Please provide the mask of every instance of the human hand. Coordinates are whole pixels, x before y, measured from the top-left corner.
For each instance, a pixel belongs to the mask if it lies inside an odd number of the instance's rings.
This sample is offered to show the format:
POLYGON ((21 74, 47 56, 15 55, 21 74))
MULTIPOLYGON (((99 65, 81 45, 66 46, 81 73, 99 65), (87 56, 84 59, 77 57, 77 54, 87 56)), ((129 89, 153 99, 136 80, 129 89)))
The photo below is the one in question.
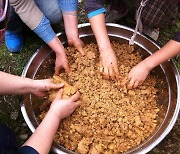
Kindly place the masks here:
POLYGON ((81 39, 78 37, 77 38, 69 39, 68 38, 68 42, 69 46, 73 46, 80 52, 83 57, 85 54, 83 50, 84 45, 85 46, 81 39))
POLYGON ((78 30, 78 24, 77 11, 71 11, 73 12, 68 12, 68 14, 64 13, 63 14, 64 22, 65 32, 67 37, 68 43, 70 46, 74 46, 83 56, 85 55, 83 49, 84 44, 80 38, 79 39, 78 30))
POLYGON ((70 70, 68 63, 67 57, 65 53, 66 52, 62 52, 60 53, 56 53, 55 69, 55 75, 58 75, 59 73, 61 68, 63 67, 65 70, 67 74, 70 70))
POLYGON ((151 70, 144 62, 143 60, 142 62, 141 62, 132 68, 128 75, 128 78, 125 84, 128 84, 128 89, 130 89, 138 87, 138 85, 141 85, 147 77, 151 70))
POLYGON ((52 103, 49 111, 55 113, 59 118, 61 120, 66 117, 67 117, 73 113, 76 108, 80 105, 80 101, 78 101, 79 97, 80 97, 80 93, 78 92, 69 98, 65 99, 62 99, 63 91, 63 89, 59 89, 61 90, 57 93, 56 97, 52 103))
POLYGON ((100 54, 100 72, 104 74, 102 75, 104 75, 106 79, 112 78, 113 79, 117 79, 119 78, 119 74, 118 69, 116 56, 113 50, 109 50, 103 51, 101 49, 100 54))
POLYGON ((64 85, 63 83, 57 84, 53 83, 51 79, 45 79, 41 80, 32 80, 32 87, 30 91, 30 93, 32 93, 38 96, 44 96, 46 92, 50 90, 51 89, 59 89, 63 87, 64 85))

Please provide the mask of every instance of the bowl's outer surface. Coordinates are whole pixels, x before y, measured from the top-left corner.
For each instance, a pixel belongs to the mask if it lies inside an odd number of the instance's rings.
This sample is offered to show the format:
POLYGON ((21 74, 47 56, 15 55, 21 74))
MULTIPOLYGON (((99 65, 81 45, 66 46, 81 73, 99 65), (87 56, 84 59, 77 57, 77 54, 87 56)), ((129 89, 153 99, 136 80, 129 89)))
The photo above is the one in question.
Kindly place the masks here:
MULTIPOLYGON (((141 153, 143 154, 148 152, 158 144, 170 132, 176 121, 179 112, 180 104, 180 81, 178 72, 176 67, 172 60, 170 60, 160 65, 160 66, 155 69, 154 74, 160 77, 165 81, 165 85, 161 85, 161 83, 156 84, 159 89, 158 98, 157 103, 164 106, 164 110, 162 115, 160 115, 161 118, 159 126, 152 136, 150 137, 144 142, 138 146, 126 152, 127 153, 141 153)), ((30 78, 34 78, 38 74, 44 74, 42 67, 42 64, 47 63, 48 59, 55 58, 54 52, 46 45, 44 45, 34 53, 25 67, 23 71, 22 76, 30 78)), ((39 101, 37 104, 36 99, 34 99, 32 95, 24 95, 21 99, 21 110, 24 118, 29 128, 30 128, 33 133, 35 129, 39 124, 39 123, 36 117, 39 111, 38 112, 39 101)), ((128 43, 128 42, 133 34, 134 30, 125 26, 114 24, 107 24, 107 30, 111 41, 116 41, 122 43, 128 43)), ((146 36, 138 33, 135 39, 135 48, 141 52, 144 58, 148 56, 156 51, 160 48, 156 43, 146 36)), ((82 40, 86 43, 90 43, 95 42, 95 38, 92 31, 89 23, 79 25, 79 35, 82 40)), ((52 150, 56 153, 75 153, 70 151, 63 147, 53 142, 52 150)), ((67 43, 66 37, 64 33, 60 33, 62 34, 58 34, 61 41, 64 45, 67 43)), ((52 70, 48 75, 53 75, 53 69, 52 67, 47 70, 52 70)))

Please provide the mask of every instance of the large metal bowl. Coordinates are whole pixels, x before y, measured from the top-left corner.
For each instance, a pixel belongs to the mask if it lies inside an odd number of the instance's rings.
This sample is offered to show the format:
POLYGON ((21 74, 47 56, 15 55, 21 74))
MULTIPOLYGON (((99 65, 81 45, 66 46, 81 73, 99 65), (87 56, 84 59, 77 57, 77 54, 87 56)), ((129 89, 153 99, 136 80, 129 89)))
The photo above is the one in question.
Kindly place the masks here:
MULTIPOLYGON (((158 127, 154 133, 145 141, 138 146, 126 152, 127 153, 147 153, 152 149, 160 142, 164 139, 166 135, 170 132, 174 125, 176 121, 178 114, 180 106, 180 81, 178 72, 176 67, 172 60, 169 60, 161 65, 155 69, 152 73, 157 78, 157 82, 156 87, 158 90, 158 99, 157 101, 159 106, 163 106, 162 111, 159 112, 159 123, 158 127)), ((54 71, 54 64, 48 64, 49 59, 55 58, 54 52, 46 45, 44 45, 34 53, 25 67, 23 71, 22 76, 34 79, 33 78, 37 77, 42 78, 46 78, 53 75, 54 71)), ((21 110, 24 118, 29 128, 33 132, 40 122, 37 118, 38 114, 40 113, 39 108, 43 100, 32 95, 24 95, 21 100, 21 110)), ((121 25, 113 24, 107 24, 108 35, 109 35, 111 41, 116 41, 122 43, 128 43, 134 31, 133 29, 121 25)), ((149 38, 139 33, 135 39, 135 48, 139 50, 144 58, 156 51, 160 48, 156 43, 149 38)), ((88 23, 79 25, 79 35, 85 43, 90 43, 95 42, 95 38, 91 29, 90 25, 88 23)), ((75 153, 59 145, 54 142, 52 148, 55 153, 75 153)), ((64 33, 58 35, 63 44, 66 45, 67 41, 64 33)))

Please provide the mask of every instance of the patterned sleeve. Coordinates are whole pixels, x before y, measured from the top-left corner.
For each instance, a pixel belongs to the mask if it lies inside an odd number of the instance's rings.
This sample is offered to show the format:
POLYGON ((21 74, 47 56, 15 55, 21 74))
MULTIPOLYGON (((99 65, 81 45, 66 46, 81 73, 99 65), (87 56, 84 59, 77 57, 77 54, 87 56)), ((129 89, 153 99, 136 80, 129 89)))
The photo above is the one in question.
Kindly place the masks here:
POLYGON ((180 42, 180 32, 177 32, 173 38, 173 40, 176 40, 174 41, 180 42))
POLYGON ((68 12, 77 11, 78 1, 79 0, 59 0, 59 5, 62 11, 64 12, 68 12))
POLYGON ((39 25, 33 30, 44 42, 48 43, 53 39, 54 39, 56 35, 52 28, 48 19, 44 16, 43 17, 39 25))
POLYGON ((105 1, 103 0, 86 0, 85 3, 85 8, 88 18, 90 18, 99 14, 106 12, 106 10, 104 6, 105 1))

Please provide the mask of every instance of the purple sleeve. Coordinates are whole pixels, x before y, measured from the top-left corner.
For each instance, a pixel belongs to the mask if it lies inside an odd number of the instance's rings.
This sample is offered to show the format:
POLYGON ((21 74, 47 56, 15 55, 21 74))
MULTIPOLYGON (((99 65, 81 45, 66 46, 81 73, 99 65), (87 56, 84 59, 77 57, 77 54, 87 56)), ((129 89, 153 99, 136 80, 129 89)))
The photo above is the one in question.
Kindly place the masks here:
POLYGON ((180 32, 178 32, 174 35, 173 40, 174 40, 178 42, 180 42, 180 32))
POLYGON ((18 154, 38 154, 40 153, 33 148, 34 147, 27 146, 23 146, 19 149, 18 154))
POLYGON ((85 3, 85 9, 87 14, 88 14, 94 11, 104 8, 104 6, 105 0, 86 0, 85 3))

